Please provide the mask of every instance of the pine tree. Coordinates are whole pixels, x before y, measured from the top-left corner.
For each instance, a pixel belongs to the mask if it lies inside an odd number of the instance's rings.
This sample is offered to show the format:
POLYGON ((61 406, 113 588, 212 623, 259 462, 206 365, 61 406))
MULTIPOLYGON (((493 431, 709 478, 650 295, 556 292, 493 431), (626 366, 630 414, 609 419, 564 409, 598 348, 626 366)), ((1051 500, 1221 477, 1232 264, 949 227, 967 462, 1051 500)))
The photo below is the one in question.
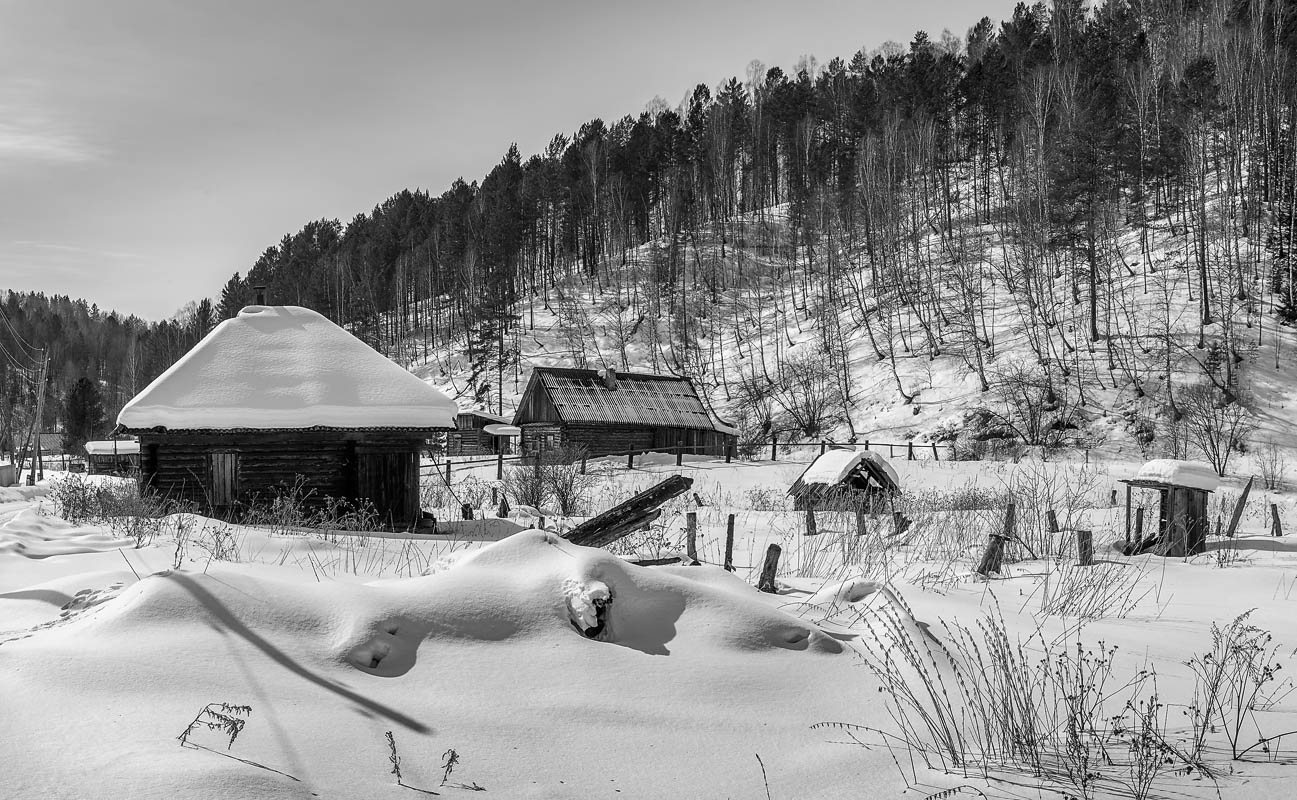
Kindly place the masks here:
POLYGON ((73 386, 64 399, 64 424, 63 443, 65 452, 74 452, 83 447, 85 443, 95 437, 103 428, 106 422, 99 384, 83 376, 73 386))

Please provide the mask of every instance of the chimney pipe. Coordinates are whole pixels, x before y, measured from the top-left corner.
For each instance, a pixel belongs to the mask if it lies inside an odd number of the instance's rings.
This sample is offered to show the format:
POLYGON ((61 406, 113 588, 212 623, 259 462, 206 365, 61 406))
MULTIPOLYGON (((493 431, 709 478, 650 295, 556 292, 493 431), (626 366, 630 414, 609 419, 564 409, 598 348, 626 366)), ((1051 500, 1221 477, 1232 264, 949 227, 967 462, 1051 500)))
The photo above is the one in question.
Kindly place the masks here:
POLYGON ((617 390, 617 374, 615 368, 610 366, 604 367, 602 378, 606 389, 611 390, 617 390))
POLYGON ((253 287, 255 292, 255 305, 265 305, 265 296, 266 286, 257 286, 253 287))

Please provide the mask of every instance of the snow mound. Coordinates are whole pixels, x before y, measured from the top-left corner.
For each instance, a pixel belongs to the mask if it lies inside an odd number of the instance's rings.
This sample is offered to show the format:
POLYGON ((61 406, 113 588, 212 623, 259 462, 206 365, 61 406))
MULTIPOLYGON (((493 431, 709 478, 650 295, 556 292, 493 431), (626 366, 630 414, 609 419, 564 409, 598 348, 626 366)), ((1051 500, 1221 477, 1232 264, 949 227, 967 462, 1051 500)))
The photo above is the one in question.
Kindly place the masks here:
POLYGON ((1133 480, 1155 482, 1211 491, 1215 491, 1219 487, 1220 478, 1210 466, 1196 462, 1168 459, 1156 459, 1145 463, 1141 468, 1133 480))
POLYGON ((394 427, 415 428, 454 428, 457 406, 447 397, 313 310, 292 306, 250 306, 220 325, 125 406, 116 421, 130 430, 160 426, 176 429, 255 429, 327 427, 348 428, 394 427))
POLYGON ((68 554, 99 552, 134 546, 133 539, 114 536, 98 527, 79 527, 58 517, 41 515, 35 508, 26 508, 11 516, 0 525, 0 554, 10 553, 36 559, 68 554))
POLYGON ((881 585, 877 582, 857 577, 834 583, 828 583, 802 603, 810 605, 857 603, 879 591, 881 585))
POLYGON ((237 565, 214 565, 204 574, 167 570, 127 588, 84 624, 127 640, 150 629, 172 637, 177 631, 213 628, 233 632, 268 651, 260 642, 299 638, 318 663, 342 664, 386 678, 404 674, 415 667, 419 653, 430 641, 490 643, 537 638, 550 639, 576 646, 586 640, 618 645, 654 655, 667 655, 678 647, 740 651, 777 649, 840 653, 841 645, 817 627, 777 609, 750 587, 741 589, 699 567, 699 581, 685 571, 664 571, 632 565, 601 549, 577 546, 549 532, 528 530, 489 545, 432 575, 370 584, 292 583, 275 580, 263 571, 237 565))

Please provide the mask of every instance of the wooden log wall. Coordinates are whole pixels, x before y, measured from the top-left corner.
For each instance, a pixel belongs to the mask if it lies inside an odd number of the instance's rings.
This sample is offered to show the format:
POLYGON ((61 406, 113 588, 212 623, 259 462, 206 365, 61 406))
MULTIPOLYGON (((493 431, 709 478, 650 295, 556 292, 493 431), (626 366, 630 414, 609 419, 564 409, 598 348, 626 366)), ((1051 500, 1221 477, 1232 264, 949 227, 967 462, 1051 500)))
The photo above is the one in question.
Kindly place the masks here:
POLYGON ((425 440, 394 432, 299 431, 291 432, 255 432, 207 433, 195 432, 141 433, 141 484, 170 499, 190 502, 203 510, 229 512, 225 509, 211 509, 211 453, 237 452, 237 484, 235 498, 241 505, 270 498, 299 484, 307 507, 322 507, 326 497, 356 499, 369 496, 379 513, 400 522, 411 521, 418 511, 418 454, 425 440))

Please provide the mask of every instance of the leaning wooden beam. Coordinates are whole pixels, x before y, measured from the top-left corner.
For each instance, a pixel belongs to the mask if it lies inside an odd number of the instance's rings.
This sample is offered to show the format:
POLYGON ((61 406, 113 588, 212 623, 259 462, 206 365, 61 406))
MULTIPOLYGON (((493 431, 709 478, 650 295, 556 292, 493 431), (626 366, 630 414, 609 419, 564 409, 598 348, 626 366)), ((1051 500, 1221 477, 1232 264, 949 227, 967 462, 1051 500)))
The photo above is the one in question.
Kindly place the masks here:
POLYGON ((1225 534, 1225 538, 1233 538, 1235 534, 1251 489, 1253 484, 1254 477, 1250 477, 1234 508, 1228 528, 1225 534))
POLYGON ((661 515, 660 505, 690 490, 693 479, 676 475, 669 478, 605 512, 581 524, 564 534, 564 538, 578 545, 601 547, 646 526, 661 515))

